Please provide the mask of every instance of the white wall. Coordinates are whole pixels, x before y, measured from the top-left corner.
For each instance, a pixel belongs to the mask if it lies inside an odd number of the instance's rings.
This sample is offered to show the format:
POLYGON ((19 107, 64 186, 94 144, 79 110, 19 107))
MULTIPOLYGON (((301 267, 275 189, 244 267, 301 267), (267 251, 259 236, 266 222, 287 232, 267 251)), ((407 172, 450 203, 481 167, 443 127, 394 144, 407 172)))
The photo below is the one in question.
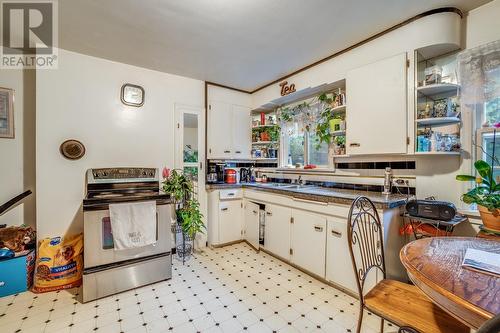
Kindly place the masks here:
POLYGON ((207 93, 208 95, 208 101, 216 101, 223 102, 231 104, 243 106, 250 107, 252 106, 252 102, 253 96, 250 94, 237 91, 217 86, 209 85, 207 93))
POLYGON ((37 70, 37 147, 36 151, 37 169, 37 220, 39 237, 69 234, 82 231, 83 219, 81 208, 83 198, 85 194, 84 181, 85 172, 88 168, 122 166, 153 167, 174 166, 174 103, 179 103, 202 107, 204 102, 204 86, 202 81, 176 76, 66 51, 59 50, 59 68, 55 70, 37 70), (120 87, 126 82, 141 85, 145 90, 145 102, 143 107, 137 108, 123 105, 120 101, 120 87), (59 146, 65 139, 74 138, 83 142, 87 150, 86 154, 81 160, 71 161, 64 159, 59 152, 59 146))
MULTIPOLYGON (((28 189, 30 189, 34 192, 34 136, 33 126, 34 122, 34 71, 7 69, 0 69, 0 87, 14 89, 14 115, 15 139, 0 138, 0 204, 2 204, 28 189)), ((0 224, 16 225, 26 224, 35 227, 35 205, 34 194, 30 197, 25 199, 22 204, 11 210, 0 217, 0 224)))

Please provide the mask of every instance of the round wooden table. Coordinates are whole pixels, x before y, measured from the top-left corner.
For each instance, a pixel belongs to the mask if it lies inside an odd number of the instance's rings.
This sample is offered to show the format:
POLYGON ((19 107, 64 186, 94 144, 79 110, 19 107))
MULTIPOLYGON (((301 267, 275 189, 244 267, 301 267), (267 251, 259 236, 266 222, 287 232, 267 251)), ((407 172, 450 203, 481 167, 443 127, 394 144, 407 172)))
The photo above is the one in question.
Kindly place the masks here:
POLYGON ((487 320, 500 313, 500 278, 496 276, 462 268, 462 263, 467 247, 500 254, 500 242, 476 238, 460 237, 436 237, 416 240, 403 247, 400 253, 400 258, 407 271, 412 282, 437 305, 460 321, 473 329, 477 329, 487 320))

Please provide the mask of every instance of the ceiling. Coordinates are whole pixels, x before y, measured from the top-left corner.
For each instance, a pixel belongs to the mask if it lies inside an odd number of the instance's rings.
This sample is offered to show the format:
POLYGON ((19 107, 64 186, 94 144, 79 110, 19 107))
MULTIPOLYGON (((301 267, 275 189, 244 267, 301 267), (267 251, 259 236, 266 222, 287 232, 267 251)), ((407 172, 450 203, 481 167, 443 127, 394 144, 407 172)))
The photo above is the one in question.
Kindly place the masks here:
POLYGON ((358 42, 422 12, 439 7, 454 6, 466 12, 490 1, 485 0, 278 0, 65 0, 59 2, 59 23, 60 47, 81 53, 165 72, 217 83, 250 91, 358 42))

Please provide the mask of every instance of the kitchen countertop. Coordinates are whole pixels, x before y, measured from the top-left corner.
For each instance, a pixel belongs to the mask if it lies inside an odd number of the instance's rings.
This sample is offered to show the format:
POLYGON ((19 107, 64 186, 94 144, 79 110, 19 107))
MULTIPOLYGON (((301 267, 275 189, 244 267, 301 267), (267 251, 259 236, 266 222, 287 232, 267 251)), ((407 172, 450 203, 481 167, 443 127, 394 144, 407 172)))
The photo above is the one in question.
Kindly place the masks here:
POLYGON ((357 196, 365 196, 371 200, 375 205, 379 209, 395 208, 406 204, 407 196, 398 194, 385 195, 381 193, 377 192, 321 187, 315 186, 300 188, 301 189, 291 188, 275 187, 266 183, 242 183, 238 184, 206 184, 206 190, 215 190, 239 188, 248 188, 254 190, 262 191, 290 196, 296 198, 321 202, 336 203, 350 205, 357 196))

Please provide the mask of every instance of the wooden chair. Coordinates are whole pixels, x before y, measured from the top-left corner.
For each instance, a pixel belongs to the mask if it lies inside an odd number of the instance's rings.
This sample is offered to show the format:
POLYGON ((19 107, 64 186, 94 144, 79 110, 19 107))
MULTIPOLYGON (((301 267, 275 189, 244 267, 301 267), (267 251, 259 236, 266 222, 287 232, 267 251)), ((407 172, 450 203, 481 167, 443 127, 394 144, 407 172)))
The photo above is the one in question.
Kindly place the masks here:
POLYGON ((386 279, 386 272, 384 252, 382 227, 378 213, 373 203, 367 197, 358 197, 351 206, 348 219, 348 244, 357 283, 360 305, 357 332, 360 333, 363 317, 363 313, 365 309, 381 318, 380 332, 383 332, 384 320, 391 322, 400 327, 407 326, 418 332, 426 333, 441 332, 458 333, 471 331, 467 327, 436 306, 415 286, 393 280, 386 279), (374 287, 365 294, 364 288, 367 276, 373 270, 378 271, 377 279, 382 278, 374 287))

